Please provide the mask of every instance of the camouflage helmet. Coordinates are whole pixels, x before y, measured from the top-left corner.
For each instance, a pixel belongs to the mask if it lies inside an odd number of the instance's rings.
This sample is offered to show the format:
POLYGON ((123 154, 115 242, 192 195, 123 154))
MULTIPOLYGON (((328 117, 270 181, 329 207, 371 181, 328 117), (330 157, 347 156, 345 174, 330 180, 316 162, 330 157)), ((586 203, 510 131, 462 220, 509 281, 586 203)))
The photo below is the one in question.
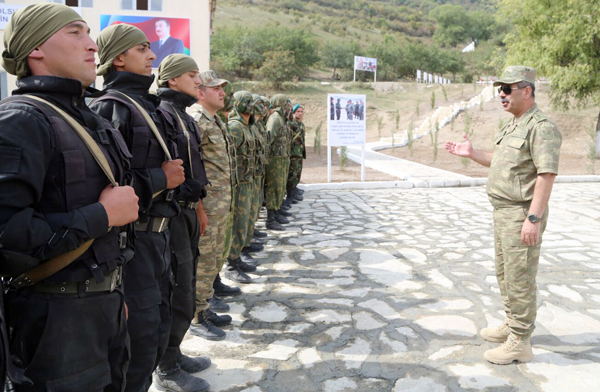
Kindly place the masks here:
POLYGON ((275 94, 277 95, 273 96, 270 102, 270 106, 275 109, 279 108, 283 108, 286 103, 288 99, 285 95, 281 94, 275 94))
POLYGON ((270 101, 267 97, 263 96, 261 96, 261 100, 262 99, 264 103, 263 116, 268 116, 269 112, 270 101))
POLYGON ((253 94, 252 96, 253 98, 254 114, 260 116, 264 115, 264 111, 266 104, 262 97, 257 94, 253 94))
POLYGON ((225 93, 224 100, 224 106, 222 110, 225 111, 229 112, 234 109, 233 108, 233 93, 234 93, 232 84, 231 83, 227 83, 222 86, 222 87, 225 93))
POLYGON ((233 104, 235 112, 242 114, 253 114, 254 104, 254 99, 251 93, 247 91, 238 91, 233 94, 233 104))

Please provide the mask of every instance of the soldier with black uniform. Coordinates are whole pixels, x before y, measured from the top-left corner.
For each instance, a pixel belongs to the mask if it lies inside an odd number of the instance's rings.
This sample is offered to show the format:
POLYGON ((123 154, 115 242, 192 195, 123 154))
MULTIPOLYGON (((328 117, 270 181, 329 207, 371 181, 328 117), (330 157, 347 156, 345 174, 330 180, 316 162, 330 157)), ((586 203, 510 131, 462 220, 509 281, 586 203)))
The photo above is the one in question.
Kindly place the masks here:
POLYGON ((91 108, 119 129, 132 153, 132 167, 137 184, 135 188, 140 200, 140 218, 136 225, 136 250, 134 258, 125 267, 124 272, 126 301, 129 307, 128 329, 131 341, 131 362, 128 370, 126 391, 134 392, 147 391, 151 385, 152 375, 168 345, 171 319, 170 305, 172 289, 171 256, 169 242, 169 220, 179 214, 180 208, 173 190, 185 181, 183 161, 177 158, 177 150, 173 136, 175 132, 165 121, 158 111, 160 99, 148 91, 154 79, 152 72, 152 62, 155 56, 149 48, 148 39, 141 30, 131 25, 119 24, 103 29, 98 38, 100 63, 97 74, 104 76, 104 94, 92 103, 91 108))
POLYGON ((127 312, 120 283, 122 267, 133 255, 129 233, 121 228, 138 218, 138 199, 130 183, 129 152, 119 132, 108 122, 88 109, 84 101, 88 88, 95 80, 95 52, 99 49, 90 37, 88 26, 73 9, 54 3, 44 3, 25 7, 14 13, 4 33, 3 68, 19 78, 13 96, 0 103, 0 260, 0 264, 9 288, 5 298, 13 363, 24 370, 26 379, 15 380, 16 370, 11 362, 9 374, 15 382, 28 381, 34 385, 15 385, 16 391, 123 391, 129 358, 126 319, 127 312))
POLYGON ((181 209, 180 215, 171 219, 170 224, 171 265, 175 282, 172 305, 172 320, 168 347, 160 362, 153 378, 155 387, 178 392, 199 392, 208 390, 209 385, 206 381, 191 375, 209 367, 211 363, 208 357, 189 357, 182 354, 179 346, 195 315, 196 301, 195 291, 200 235, 203 235, 208 223, 202 200, 206 195, 205 187, 208 183, 200 143, 200 131, 194 119, 186 113, 186 108, 194 104, 197 99, 198 89, 201 83, 198 66, 191 57, 183 54, 171 54, 161 62, 158 71, 158 95, 161 100, 159 110, 171 128, 176 130, 176 140, 179 156, 184 162, 186 180, 180 187, 176 197, 181 209))

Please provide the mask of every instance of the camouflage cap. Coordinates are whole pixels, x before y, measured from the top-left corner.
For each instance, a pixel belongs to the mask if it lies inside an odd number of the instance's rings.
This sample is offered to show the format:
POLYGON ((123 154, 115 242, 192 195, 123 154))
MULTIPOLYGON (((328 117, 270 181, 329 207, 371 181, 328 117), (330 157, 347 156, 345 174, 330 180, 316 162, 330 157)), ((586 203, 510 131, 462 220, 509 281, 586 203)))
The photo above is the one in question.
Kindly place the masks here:
POLYGON ((228 81, 223 79, 219 79, 216 73, 212 70, 207 70, 209 71, 200 72, 199 74, 200 80, 201 78, 202 85, 209 87, 216 87, 224 85, 229 83, 228 81))
POLYGON ((537 78, 537 72, 535 68, 524 66, 510 66, 505 69, 503 74, 498 80, 493 83, 493 86, 498 86, 502 84, 512 84, 524 81, 529 83, 534 84, 537 78))

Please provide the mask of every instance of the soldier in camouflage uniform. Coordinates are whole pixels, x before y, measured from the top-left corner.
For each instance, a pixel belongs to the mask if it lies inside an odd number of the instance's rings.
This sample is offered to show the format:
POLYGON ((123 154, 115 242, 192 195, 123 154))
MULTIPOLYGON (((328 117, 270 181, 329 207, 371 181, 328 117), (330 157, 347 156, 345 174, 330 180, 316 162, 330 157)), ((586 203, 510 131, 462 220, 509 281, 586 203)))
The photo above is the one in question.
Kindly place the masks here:
POLYGON ((286 188, 287 180, 287 174, 289 166, 289 152, 288 129, 286 123, 288 101, 287 97, 281 94, 277 94, 271 100, 270 105, 273 110, 267 121, 267 129, 271 142, 269 162, 266 167, 265 176, 267 219, 267 228, 274 230, 285 230, 280 222, 290 222, 279 214, 286 188))
POLYGON ((347 120, 353 120, 354 106, 351 100, 348 100, 346 106, 346 110, 347 120))
POLYGON ((254 182, 256 157, 256 142, 251 130, 254 124, 253 109, 254 100, 251 93, 247 91, 239 91, 234 94, 234 108, 229 119, 228 128, 234 140, 237 159, 236 165, 239 185, 234 195, 235 205, 233 220, 232 239, 230 251, 227 261, 227 270, 224 274, 230 279, 242 283, 249 283, 253 280, 245 272, 255 272, 257 268, 242 261, 240 255, 248 234, 248 227, 250 223, 251 205, 255 192, 254 182))
MULTIPOLYGON (((265 167, 268 162, 268 136, 263 121, 264 116, 267 114, 267 110, 268 101, 264 101, 259 95, 253 93, 254 123, 251 130, 256 141, 255 170, 256 174, 254 178, 254 191, 253 198, 251 202, 250 221, 248 227, 248 232, 244 248, 242 249, 242 253, 246 258, 246 262, 249 263, 254 260, 248 253, 259 251, 263 249, 263 245, 252 241, 255 235, 255 224, 258 218, 261 205, 264 193, 264 177, 265 167)), ((259 233, 257 237, 262 236, 259 233)))
POLYGON ((224 262, 224 254, 223 245, 226 241, 227 223, 233 212, 233 190, 237 181, 235 169, 235 151, 230 148, 233 143, 224 124, 216 112, 223 108, 225 94, 223 87, 229 82, 218 78, 214 71, 206 71, 199 74, 202 84, 199 88, 199 102, 190 108, 190 113, 198 123, 201 133, 200 143, 203 151, 206 172, 211 184, 207 188, 207 195, 202 201, 209 223, 200 243, 200 256, 197 270, 196 301, 199 319, 194 323, 192 332, 196 335, 210 340, 219 340, 225 338, 225 332, 218 328, 231 323, 231 317, 218 315, 213 312, 226 312, 230 307, 218 297, 225 295, 237 295, 241 293, 239 288, 224 285, 220 280, 219 272, 224 262))
POLYGON ((499 94, 504 110, 514 115, 514 119, 502 129, 495 139, 494 153, 474 149, 465 134, 463 143, 446 142, 446 148, 450 153, 471 159, 490 168, 487 187, 488 197, 494 209, 494 228, 496 273, 507 319, 499 328, 483 328, 481 335, 486 340, 503 344, 497 348, 485 352, 484 356, 488 361, 498 364, 508 364, 514 361, 527 362, 533 358, 530 340, 536 316, 536 277, 542 239, 548 217, 548 202, 557 172, 561 142, 561 135, 555 123, 535 105, 535 90, 536 70, 530 67, 510 66, 493 86, 500 85, 499 94))
POLYGON ((292 131, 291 147, 290 152, 290 163, 287 186, 287 198, 292 203, 298 202, 303 200, 303 196, 298 192, 297 186, 300 180, 302 168, 302 160, 306 158, 305 141, 305 128, 302 121, 304 116, 304 107, 297 103, 293 108, 293 118, 290 122, 290 127, 292 131))

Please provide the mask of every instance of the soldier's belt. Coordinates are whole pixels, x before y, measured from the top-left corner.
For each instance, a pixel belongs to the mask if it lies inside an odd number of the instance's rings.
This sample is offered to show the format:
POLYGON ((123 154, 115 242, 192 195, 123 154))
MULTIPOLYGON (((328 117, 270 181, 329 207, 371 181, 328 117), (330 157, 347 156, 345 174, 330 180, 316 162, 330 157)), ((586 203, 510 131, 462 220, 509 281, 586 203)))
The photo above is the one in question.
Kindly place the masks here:
POLYGON ((104 281, 98 284, 95 279, 91 279, 80 282, 49 282, 43 281, 38 283, 33 286, 33 290, 38 292, 58 294, 75 294, 85 292, 89 293, 98 292, 111 292, 121 285, 122 281, 122 267, 118 267, 117 269, 111 272, 104 274, 104 281))
POLYGON ((151 217, 148 221, 143 223, 137 221, 135 225, 135 230, 138 231, 149 232, 160 233, 164 231, 168 226, 169 218, 165 218, 151 217))
POLYGON ((195 210, 197 207, 199 203, 200 202, 194 202, 178 201, 178 204, 182 207, 195 210))

